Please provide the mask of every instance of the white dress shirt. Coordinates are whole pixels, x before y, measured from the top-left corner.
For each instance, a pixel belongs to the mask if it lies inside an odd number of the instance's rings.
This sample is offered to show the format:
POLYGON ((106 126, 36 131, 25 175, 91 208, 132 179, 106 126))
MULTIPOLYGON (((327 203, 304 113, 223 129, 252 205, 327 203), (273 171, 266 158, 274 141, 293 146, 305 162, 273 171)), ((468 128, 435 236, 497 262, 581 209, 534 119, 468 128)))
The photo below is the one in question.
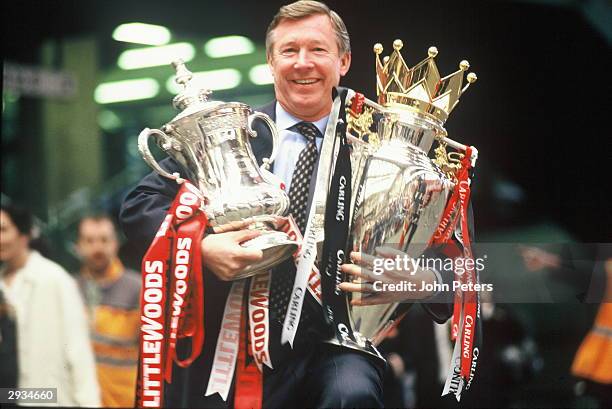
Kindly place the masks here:
MULTIPOLYGON (((93 352, 90 340, 85 308, 75 281, 62 267, 32 250, 24 266, 15 272, 15 276, 10 286, 4 285, 8 300, 16 311, 18 361, 19 369, 18 388, 57 388, 57 403, 53 406, 79 406, 96 407, 100 406, 100 397, 93 352)), ((0 282, 4 274, 4 268, 0 268, 0 282)))

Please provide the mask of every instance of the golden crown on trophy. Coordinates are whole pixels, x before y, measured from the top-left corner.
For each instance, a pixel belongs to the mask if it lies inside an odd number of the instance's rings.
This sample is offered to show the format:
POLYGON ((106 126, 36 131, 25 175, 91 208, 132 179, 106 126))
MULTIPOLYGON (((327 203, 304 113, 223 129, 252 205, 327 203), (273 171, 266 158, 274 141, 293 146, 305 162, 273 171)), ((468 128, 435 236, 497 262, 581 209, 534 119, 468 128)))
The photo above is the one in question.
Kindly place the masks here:
POLYGON ((400 52, 404 42, 398 39, 393 42, 394 51, 381 62, 380 55, 383 51, 383 47, 380 43, 374 44, 374 51, 376 55, 377 90, 379 104, 392 109, 411 110, 434 118, 443 124, 458 103, 460 97, 477 78, 476 73, 469 73, 466 78, 468 83, 463 87, 464 72, 468 70, 470 66, 466 59, 460 62, 458 71, 444 77, 441 77, 434 59, 438 53, 437 48, 432 46, 428 50, 428 57, 412 68, 408 67, 400 52))

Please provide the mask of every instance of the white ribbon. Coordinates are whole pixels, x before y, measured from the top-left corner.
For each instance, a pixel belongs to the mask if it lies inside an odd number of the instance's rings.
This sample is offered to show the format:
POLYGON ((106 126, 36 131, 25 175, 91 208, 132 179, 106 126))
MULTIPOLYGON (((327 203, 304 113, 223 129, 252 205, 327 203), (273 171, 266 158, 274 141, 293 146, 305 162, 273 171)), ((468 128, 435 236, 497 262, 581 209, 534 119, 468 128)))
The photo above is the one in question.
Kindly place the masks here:
POLYGON ((241 315, 244 311, 243 304, 243 297, 245 286, 245 280, 239 280, 234 282, 226 301, 221 328, 218 338, 211 372, 205 396, 209 396, 217 392, 226 402, 232 382, 239 350, 241 315))
POLYGON ((338 147, 335 143, 336 126, 341 103, 340 95, 334 101, 324 137, 317 169, 317 179, 312 203, 310 208, 304 240, 298 258, 296 276, 290 298, 281 336, 281 344, 289 343, 292 348, 298 327, 307 286, 317 255, 317 243, 324 240, 324 215, 330 177, 330 172, 338 147))
MULTIPOLYGON (((441 396, 444 396, 450 393, 454 393, 457 402, 459 402, 464 385, 464 381, 461 375, 461 335, 458 335, 456 339, 445 384, 441 396)), ((463 334, 463 308, 460 315, 460 323, 459 334, 463 334)))

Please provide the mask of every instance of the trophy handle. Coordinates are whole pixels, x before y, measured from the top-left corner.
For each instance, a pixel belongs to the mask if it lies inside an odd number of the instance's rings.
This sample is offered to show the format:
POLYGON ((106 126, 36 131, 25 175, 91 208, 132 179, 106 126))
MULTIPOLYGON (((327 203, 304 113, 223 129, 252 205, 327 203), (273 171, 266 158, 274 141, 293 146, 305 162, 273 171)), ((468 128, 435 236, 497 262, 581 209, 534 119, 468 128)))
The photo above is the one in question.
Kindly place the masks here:
POLYGON ((252 123, 254 119, 258 118, 264 121, 268 127, 270 129, 273 141, 273 147, 272 152, 269 158, 263 158, 263 163, 261 168, 269 171, 270 165, 275 159, 278 152, 279 140, 279 136, 275 125, 271 118, 267 114, 259 112, 255 112, 248 116, 248 129, 255 137, 257 134, 252 127, 252 123))
POLYGON ((146 163, 158 173, 162 176, 176 181, 178 184, 182 184, 186 179, 181 178, 178 172, 171 174, 161 167, 153 156, 149 148, 148 143, 149 137, 153 136, 158 144, 164 151, 168 151, 171 146, 170 138, 162 131, 155 129, 144 128, 139 135, 138 140, 138 149, 146 163))

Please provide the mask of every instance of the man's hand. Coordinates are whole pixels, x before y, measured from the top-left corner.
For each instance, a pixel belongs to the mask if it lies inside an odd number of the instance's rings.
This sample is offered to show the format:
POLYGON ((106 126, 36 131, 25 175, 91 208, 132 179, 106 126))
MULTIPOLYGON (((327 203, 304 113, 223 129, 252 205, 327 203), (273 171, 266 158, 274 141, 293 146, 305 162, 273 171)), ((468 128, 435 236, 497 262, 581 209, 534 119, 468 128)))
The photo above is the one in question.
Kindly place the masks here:
POLYGON ((423 299, 431 295, 433 291, 421 290, 422 284, 433 284, 436 280, 433 271, 418 268, 413 272, 408 270, 386 269, 379 275, 374 274, 373 270, 375 258, 394 258, 397 254, 402 258, 405 254, 387 247, 376 248, 377 257, 358 252, 351 252, 350 257, 354 264, 343 264, 341 268, 343 272, 351 275, 358 279, 351 282, 344 282, 339 284, 339 288, 344 291, 356 293, 361 293, 362 297, 353 298, 351 305, 361 306, 372 305, 423 299), (379 281, 377 288, 382 289, 384 284, 393 284, 412 283, 414 290, 402 291, 375 291, 373 282, 379 281))
POLYGON ((207 236, 202 240, 201 249, 205 267, 212 271, 220 280, 227 281, 233 280, 237 275, 250 265, 261 260, 263 256, 262 250, 248 249, 239 245, 244 242, 259 236, 262 231, 245 229, 251 221, 245 220, 238 222, 234 222, 214 228, 215 234, 211 234, 207 236))

